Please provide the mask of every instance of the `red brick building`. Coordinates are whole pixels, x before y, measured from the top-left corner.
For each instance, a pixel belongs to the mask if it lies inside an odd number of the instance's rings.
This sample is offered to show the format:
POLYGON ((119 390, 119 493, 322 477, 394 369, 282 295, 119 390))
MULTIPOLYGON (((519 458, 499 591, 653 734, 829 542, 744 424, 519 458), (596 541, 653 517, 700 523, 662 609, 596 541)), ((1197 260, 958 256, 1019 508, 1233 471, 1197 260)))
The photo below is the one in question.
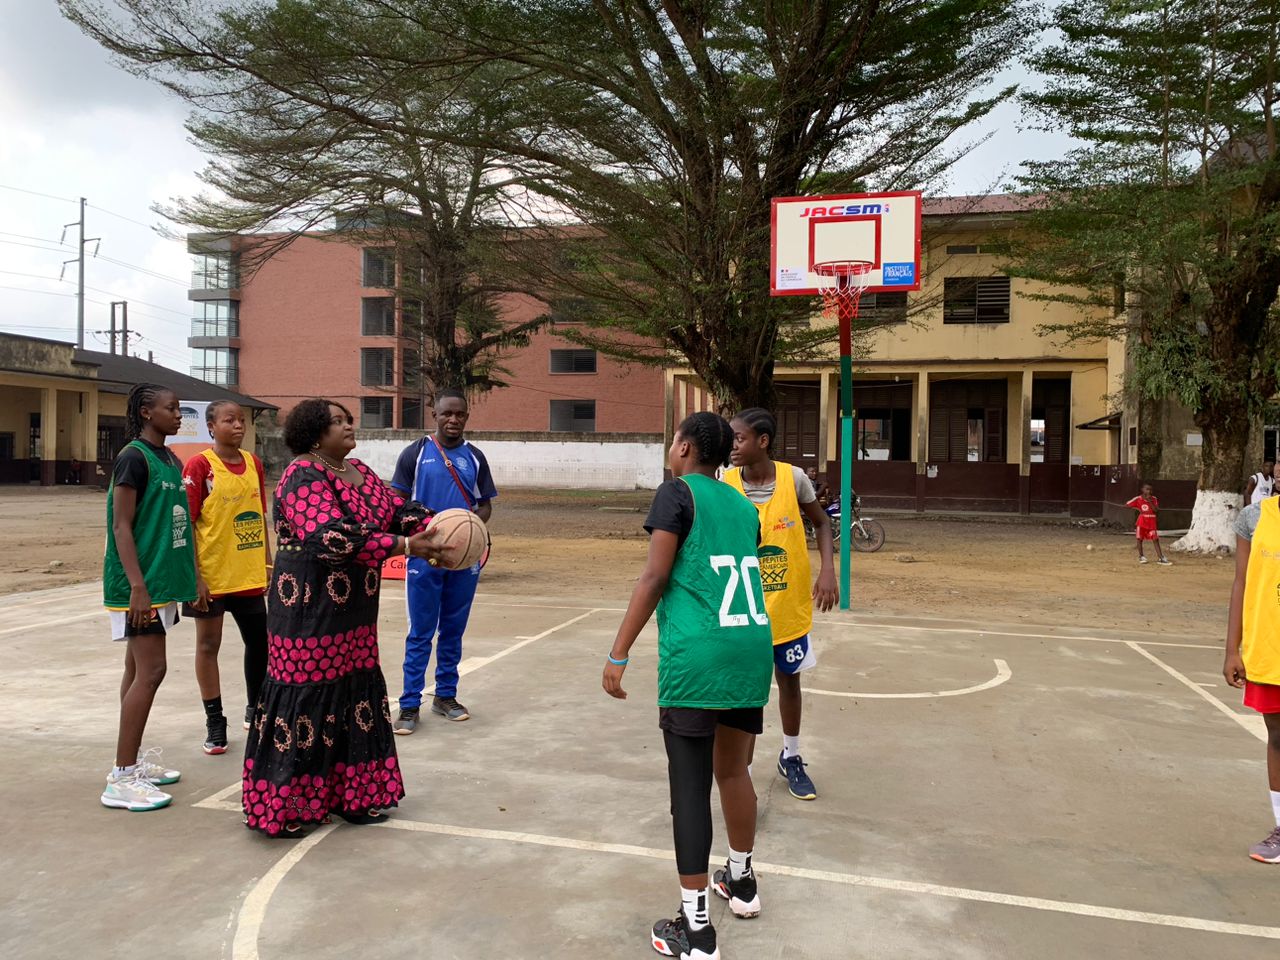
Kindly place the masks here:
MULTIPOLYGON (((432 423, 423 410, 423 391, 415 382, 417 342, 405 335, 402 305, 394 294, 395 265, 392 251, 330 233, 303 236, 242 280, 234 240, 192 236, 188 244, 195 261, 189 298, 193 301, 192 376, 252 394, 280 407, 282 415, 302 398, 323 395, 342 401, 354 412, 362 429, 419 429, 432 423)), ((663 372, 656 368, 622 363, 567 341, 550 326, 525 347, 505 353, 499 361, 507 386, 476 398, 470 428, 479 431, 512 431, 536 433, 663 433, 663 372)), ((499 305, 503 320, 515 324, 536 316, 543 306, 531 297, 508 294, 499 305)))

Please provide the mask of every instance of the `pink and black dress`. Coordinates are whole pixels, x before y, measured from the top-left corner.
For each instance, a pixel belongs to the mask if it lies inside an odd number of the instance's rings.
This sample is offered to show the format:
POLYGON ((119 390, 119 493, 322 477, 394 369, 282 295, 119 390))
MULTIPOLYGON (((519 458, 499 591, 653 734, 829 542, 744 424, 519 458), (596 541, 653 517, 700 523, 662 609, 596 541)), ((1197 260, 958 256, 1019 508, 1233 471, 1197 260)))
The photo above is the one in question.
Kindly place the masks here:
POLYGON ((334 810, 355 814, 395 806, 405 792, 396 756, 385 682, 379 664, 377 629, 381 566, 395 544, 396 535, 411 535, 426 522, 430 512, 415 502, 405 502, 364 464, 348 459, 348 468, 365 476, 363 487, 353 487, 324 466, 299 461, 288 466, 274 494, 274 521, 278 539, 274 572, 268 594, 268 669, 247 741, 243 777, 243 807, 249 827, 276 836, 289 822, 315 823, 334 810))

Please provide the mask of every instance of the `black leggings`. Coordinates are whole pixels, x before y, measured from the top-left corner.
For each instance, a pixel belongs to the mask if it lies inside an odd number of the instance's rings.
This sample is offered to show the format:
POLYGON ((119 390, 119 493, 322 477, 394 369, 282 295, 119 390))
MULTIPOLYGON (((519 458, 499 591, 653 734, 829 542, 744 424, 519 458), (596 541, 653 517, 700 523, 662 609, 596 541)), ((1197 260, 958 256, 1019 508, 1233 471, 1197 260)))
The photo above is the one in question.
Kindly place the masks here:
POLYGON ((684 876, 705 874, 708 870, 713 836, 711 805, 715 736, 683 736, 664 729, 663 733, 668 760, 675 851, 678 874, 684 876))
POLYGON ((244 654, 243 667, 247 693, 247 704, 256 708, 261 687, 266 675, 268 654, 267 635, 267 614, 261 598, 253 598, 257 604, 228 604, 228 612, 234 620, 244 642, 244 654))

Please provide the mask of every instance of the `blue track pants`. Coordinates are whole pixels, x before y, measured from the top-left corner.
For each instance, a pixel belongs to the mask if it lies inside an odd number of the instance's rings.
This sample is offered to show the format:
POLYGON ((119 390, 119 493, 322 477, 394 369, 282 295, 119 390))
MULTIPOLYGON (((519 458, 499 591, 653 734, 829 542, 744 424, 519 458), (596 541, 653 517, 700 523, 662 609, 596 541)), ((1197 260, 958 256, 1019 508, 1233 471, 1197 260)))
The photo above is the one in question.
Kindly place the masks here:
POLYGON ((409 623, 403 672, 405 684, 398 704, 402 709, 420 707, 434 635, 436 642, 435 696, 456 697, 463 636, 478 583, 479 570, 474 568, 458 571, 449 571, 432 567, 422 558, 411 558, 407 563, 406 583, 409 623))

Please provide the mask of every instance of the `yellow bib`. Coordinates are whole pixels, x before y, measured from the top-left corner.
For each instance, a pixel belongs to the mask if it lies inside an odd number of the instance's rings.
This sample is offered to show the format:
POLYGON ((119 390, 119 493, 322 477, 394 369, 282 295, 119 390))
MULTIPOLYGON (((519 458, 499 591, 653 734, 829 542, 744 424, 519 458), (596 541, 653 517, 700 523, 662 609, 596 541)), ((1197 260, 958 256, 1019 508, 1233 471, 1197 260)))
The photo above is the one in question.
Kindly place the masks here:
POLYGON ((1260 519, 1251 542, 1243 605, 1243 625, 1241 654, 1249 681, 1280 686, 1280 498, 1273 497, 1262 501, 1260 519))
POLYGON ((213 476, 212 489, 205 499, 195 526, 198 564, 211 595, 219 596, 267 587, 266 569, 265 524, 262 512, 259 477, 252 455, 244 453, 245 471, 240 476, 231 472, 212 449, 201 454, 211 465, 213 476))
MULTIPOLYGON (((812 585, 808 548, 791 465, 775 461, 776 482, 773 494, 767 502, 755 505, 760 516, 761 542, 759 550, 760 570, 766 607, 771 622, 774 646, 783 644, 808 634, 812 625, 812 585)), ((740 468, 731 468, 725 472, 723 480, 745 495, 740 468)))

